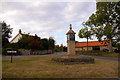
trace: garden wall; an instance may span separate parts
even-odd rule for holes
[[[44,51],[38,50],[32,51],[28,50],[20,49],[18,51],[23,55],[37,55],[48,54],[52,53],[52,50],[42,50]]]

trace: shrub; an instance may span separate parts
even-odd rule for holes
[[[7,52],[5,48],[2,48],[2,55],[7,55]]]
[[[81,57],[77,58],[52,58],[52,62],[53,61],[65,64],[75,64],[88,63],[94,63],[94,59],[89,57]]]

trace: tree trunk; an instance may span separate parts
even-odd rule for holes
[[[110,39],[108,44],[109,52],[112,52],[113,51],[112,44],[112,39]]]
[[[87,38],[87,53],[88,51],[88,36]]]

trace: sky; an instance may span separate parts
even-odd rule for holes
[[[67,38],[66,33],[67,33],[69,29],[69,25],[72,24],[72,29],[76,32],[76,36],[75,37],[76,41],[83,42],[87,40],[84,37],[83,39],[78,37],[78,31],[83,28],[85,27],[83,25],[82,27],[82,22],[87,21],[91,14],[95,12],[96,8],[96,3],[95,1],[87,2],[82,1],[80,2],[72,2],[68,1],[64,2],[65,1],[53,2],[55,1],[50,2],[46,1],[42,2],[38,1],[31,1],[23,2],[25,1],[17,2],[13,2],[8,1],[4,2],[1,2],[0,7],[0,21],[4,21],[8,24],[10,24],[10,27],[13,28],[12,37],[10,40],[17,35],[17,34],[20,28],[22,31],[22,33],[30,33],[30,35],[35,35],[36,33],[39,37],[44,38],[46,38],[53,37],[58,45],[63,44],[65,47],[67,44]],[[94,36],[92,41],[96,41],[97,40]]]

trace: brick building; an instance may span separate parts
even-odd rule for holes
[[[103,48],[108,48],[108,42],[106,41],[101,42],[97,41],[92,41],[88,42],[88,49],[89,51],[94,50],[103,50]],[[77,42],[75,46],[75,50],[78,51],[86,51],[87,49],[87,42]]]

